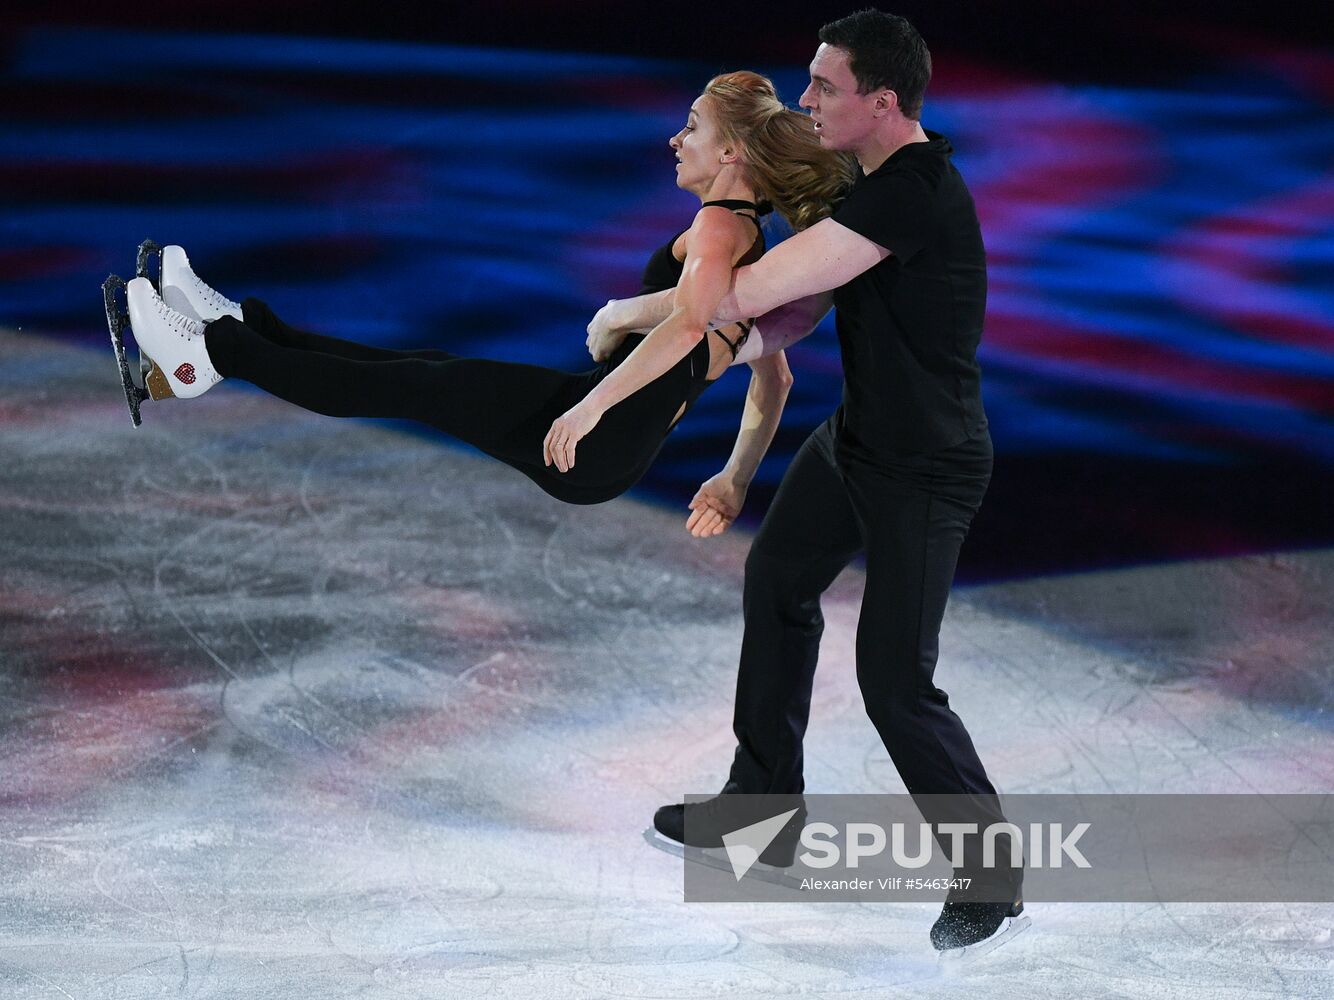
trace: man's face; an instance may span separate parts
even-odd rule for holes
[[[850,58],[847,51],[822,42],[810,66],[811,82],[799,100],[801,107],[809,110],[822,144],[829,149],[855,152],[876,124],[875,109],[877,97],[875,93],[863,95],[858,93],[857,81],[850,67]]]

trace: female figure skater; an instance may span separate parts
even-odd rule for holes
[[[576,375],[524,364],[458,357],[440,350],[397,351],[296,331],[255,298],[236,304],[199,280],[181,247],[166,247],[161,260],[161,298],[145,277],[128,284],[129,319],[139,346],[154,365],[149,382],[182,399],[199,395],[226,377],[241,378],[301,407],[327,415],[410,418],[444,431],[521,471],[555,499],[580,504],[604,502],[628,490],[651,465],[668,433],[712,382],[734,363],[749,362],[753,375],[735,451],[723,475],[730,489],[697,495],[687,527],[697,536],[718,534],[734,520],[747,485],[771,440],[791,381],[782,348],[815,325],[809,320],[777,322],[761,336],[747,322],[708,333],[709,320],[729,285],[732,268],[757,260],[764,250],[756,203],[774,205],[797,230],[828,216],[855,176],[850,160],[821,148],[809,117],[783,107],[768,79],[745,71],[715,77],[692,106],[685,126],[668,142],[676,155],[677,184],[703,202],[691,226],[656,251],[647,262],[641,294],[677,287],[675,312],[647,335],[631,334],[597,367]]]

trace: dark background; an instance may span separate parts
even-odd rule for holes
[[[368,38],[582,52],[605,52],[695,60],[808,62],[819,25],[858,8],[856,4],[817,2],[624,3],[613,0],[497,2],[342,4],[305,0],[266,3],[253,0],[142,0],[131,8],[103,3],[55,0],[9,4],[4,31],[13,38],[36,26],[61,25],[252,32],[281,35]],[[1225,46],[1292,44],[1313,49],[1331,43],[1334,29],[1317,7],[1307,3],[1236,0],[1124,0],[1103,4],[1080,4],[1053,0],[948,2],[911,0],[883,8],[912,19],[934,52],[948,51],[998,65],[1021,66],[1034,73],[1069,80],[1100,79],[1115,83],[1169,81],[1217,64]]]
[[[692,201],[672,188],[664,144],[692,96],[714,71],[744,66],[773,74],[785,98],[796,100],[820,23],[853,8],[830,4],[631,5],[625,3],[370,5],[146,2],[131,7],[58,2],[12,6],[1,32],[0,324],[99,345],[104,340],[95,287],[110,269],[126,274],[139,239],[184,243],[203,277],[234,297],[259,293],[294,322],[387,345],[438,343],[455,350],[575,368],[582,366],[582,325],[605,298],[629,293],[645,254],[689,219]],[[1316,545],[1334,542],[1330,498],[1334,482],[1334,294],[1334,72],[1327,21],[1299,5],[1223,3],[983,3],[899,3],[924,33],[936,62],[923,123],[950,134],[979,206],[991,259],[991,300],[982,362],[998,462],[991,492],[965,549],[965,580]],[[676,432],[640,493],[680,506],[728,453],[746,379],[731,375]],[[751,524],[762,512],[791,452],[838,400],[838,347],[826,328],[790,353],[798,381],[784,426],[747,505]]]

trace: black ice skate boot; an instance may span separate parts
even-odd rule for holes
[[[664,805],[654,814],[654,828],[645,832],[645,839],[653,846],[691,862],[734,873],[739,880],[744,875],[786,886],[799,886],[801,882],[783,871],[793,864],[807,812],[801,795],[748,795],[727,792],[699,802]],[[738,861],[748,854],[750,860],[738,870]]]
[[[998,893],[951,889],[941,913],[930,931],[931,944],[940,952],[942,960],[955,960],[974,957],[992,950],[1024,930],[1032,921],[1024,915],[1020,889],[1014,889],[1012,901],[996,901]]]
[[[794,861],[796,847],[808,813],[800,795],[748,795],[722,794],[697,803],[664,805],[654,815],[654,829],[664,837],[679,844],[701,848],[720,848],[725,846],[724,835],[790,811],[794,812],[759,857],[761,863],[774,867],[790,867]]]

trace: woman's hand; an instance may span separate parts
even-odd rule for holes
[[[554,421],[543,442],[544,465],[550,466],[554,463],[560,472],[566,472],[575,465],[575,456],[577,443],[594,429],[600,420],[602,412],[585,399]]]
[[[616,329],[614,325],[616,313],[620,300],[612,299],[600,308],[588,325],[586,343],[593,360],[599,362],[603,361],[610,357],[625,338],[629,331]]]
[[[742,507],[748,487],[737,485],[727,473],[720,473],[701,485],[688,507],[692,512],[687,521],[687,529],[695,538],[712,537],[720,534],[733,524]]]

